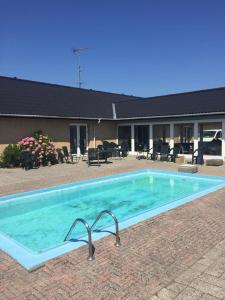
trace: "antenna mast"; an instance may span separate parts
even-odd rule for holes
[[[85,83],[83,81],[82,83],[81,77],[81,73],[82,71],[80,61],[80,56],[81,52],[86,50],[89,48],[75,48],[72,50],[75,56],[77,56],[78,60],[77,68],[78,76],[78,85],[80,89],[83,86],[81,85]]]

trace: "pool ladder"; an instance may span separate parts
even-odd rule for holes
[[[94,260],[94,256],[95,248],[92,242],[92,233],[94,230],[94,228],[103,215],[106,214],[110,215],[114,221],[115,225],[115,233],[111,233],[116,236],[116,239],[115,246],[118,247],[121,245],[119,233],[119,226],[118,221],[115,215],[114,215],[112,211],[108,210],[104,210],[100,212],[98,216],[95,220],[91,227],[88,225],[87,221],[81,218],[76,218],[69,230],[64,240],[65,241],[67,241],[72,232],[78,223],[82,223],[85,227],[87,231],[88,235],[88,255],[87,260],[91,261]]]

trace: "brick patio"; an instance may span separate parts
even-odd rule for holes
[[[92,262],[87,262],[87,246],[82,247],[67,254],[52,260],[36,270],[29,272],[4,253],[0,251],[0,299],[98,299],[190,299],[225,299],[225,188],[160,215],[137,224],[122,231],[121,236],[122,246],[118,248],[114,247],[114,239],[110,236],[95,242],[96,252],[96,260]],[[142,168],[147,167],[177,170],[177,165],[164,163],[154,163],[143,161],[130,160],[118,161],[112,164],[98,168],[93,167],[88,169],[85,165],[70,166],[66,165],[36,170],[26,173],[21,170],[0,170],[1,181],[0,188],[2,194],[31,189],[76,180]],[[200,167],[200,172],[217,175],[225,175],[225,167]]]

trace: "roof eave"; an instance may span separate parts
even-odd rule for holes
[[[34,115],[16,114],[1,114],[0,112],[0,116],[5,117],[16,117],[33,118],[43,118],[60,119],[74,119],[85,120],[83,119],[90,120],[100,120],[98,119],[105,120],[116,120],[112,118],[96,117],[77,117],[73,116],[69,117],[58,116],[40,115]]]
[[[1,114],[0,112],[0,116],[5,117],[15,117],[34,118],[41,118],[60,119],[74,119],[85,120],[83,119],[90,120],[97,120],[102,119],[100,120],[118,121],[127,120],[146,119],[154,119],[163,118],[182,117],[200,116],[217,115],[225,114],[225,110],[220,112],[197,113],[187,114],[166,115],[148,116],[144,116],[146,117],[140,116],[134,117],[120,118],[118,117],[114,118],[94,117],[90,117],[82,116],[78,117],[74,116],[67,117],[59,116],[39,115],[35,115],[15,114]]]
[[[197,116],[212,115],[216,115],[225,114],[225,111],[221,111],[223,112],[216,112],[200,113],[185,114],[169,115],[162,115],[152,116],[140,117],[136,117],[120,118],[115,119],[117,120],[126,120],[143,119],[153,119],[164,118],[181,117]]]

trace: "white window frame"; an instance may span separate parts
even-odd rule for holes
[[[169,125],[170,127],[170,134],[173,138],[170,137],[170,146],[175,144],[174,143],[174,125],[177,124],[193,124],[194,126],[194,149],[195,151],[198,147],[198,132],[199,124],[206,123],[221,123],[222,125],[222,144],[221,155],[215,156],[209,155],[205,155],[205,158],[221,158],[225,161],[225,115],[224,118],[206,119],[208,118],[202,119],[200,120],[195,118],[192,120],[185,120],[161,121],[157,122],[151,121],[152,122],[147,121],[118,123],[116,127],[123,126],[131,126],[131,150],[128,154],[135,155],[137,154],[134,149],[134,126],[137,125],[149,125],[149,147],[152,148],[151,145],[153,146],[153,126],[156,125]],[[188,157],[187,158],[191,156],[190,154],[186,154],[185,157]],[[118,129],[117,131],[117,143],[118,141]],[[133,131],[133,136],[132,134]]]
[[[77,155],[79,156],[81,155],[80,146],[80,126],[86,126],[86,148],[88,149],[89,140],[88,133],[88,124],[86,123],[71,123],[70,122],[69,127],[74,126],[76,126],[77,132]]]

